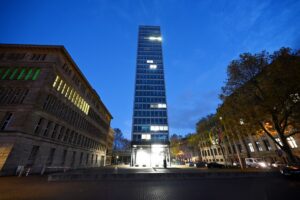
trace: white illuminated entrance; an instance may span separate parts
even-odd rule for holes
[[[159,144],[152,144],[154,145],[144,146],[137,146],[133,147],[132,152],[132,165],[136,167],[163,167],[164,163],[164,160],[166,160],[168,167],[170,162],[169,151],[168,146]]]

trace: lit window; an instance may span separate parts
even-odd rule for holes
[[[259,151],[263,151],[262,146],[261,148],[260,142],[256,141],[255,143],[257,148]]]
[[[298,146],[296,143],[295,139],[291,136],[292,137],[288,137],[287,139],[287,143],[288,142],[291,148],[297,148]]]
[[[154,64],[150,64],[149,68],[152,69],[157,69],[157,65]]]
[[[147,60],[147,63],[153,63],[153,60]]]
[[[58,86],[57,91],[60,91],[60,89],[63,83],[63,80],[60,80],[60,82]]]
[[[282,143],[280,139],[279,138],[275,138],[275,139],[282,147]],[[280,146],[279,147],[276,143],[277,148],[281,149]]]
[[[62,88],[61,94],[64,94],[66,87],[66,83],[64,83],[63,90]]]
[[[55,88],[57,87],[57,91],[59,91],[69,100],[77,107],[87,115],[90,107],[84,99],[75,91],[69,86],[65,83],[64,82],[59,76],[57,76],[52,86]]]
[[[251,152],[254,152],[254,148],[252,143],[248,143],[249,148]]]
[[[166,104],[158,104],[158,108],[166,108]]]
[[[68,85],[65,95],[65,97],[69,97],[68,96],[70,90],[70,87]]]
[[[14,69],[13,73],[11,74],[9,78],[10,80],[14,79],[14,77],[18,71],[18,69]]]
[[[150,140],[151,138],[151,134],[142,134],[141,137],[143,140]]]
[[[150,108],[165,108],[168,106],[166,104],[162,104],[158,103],[159,104],[152,104],[151,103]]]
[[[151,126],[150,129],[150,131],[168,131],[168,126]]]
[[[32,80],[36,80],[40,72],[40,69],[36,69],[36,70],[32,78]]]
[[[73,93],[74,92],[72,88],[69,94],[68,99],[71,100]]]
[[[76,92],[74,91],[72,96],[72,100],[71,100],[73,103],[74,105],[75,103]]]
[[[150,35],[149,40],[154,41],[162,41],[162,38],[161,37],[157,37],[151,36]]]
[[[58,83],[59,79],[59,76],[56,76],[56,78],[53,84],[54,89]]]
[[[25,80],[27,80],[31,77],[33,70],[34,69],[30,69],[25,77]]]
[[[17,78],[17,80],[23,79],[22,78],[24,75],[26,70],[24,69],[22,69],[21,72]]]
[[[11,69],[9,69],[11,68],[7,69],[5,73],[3,74],[2,79],[3,80],[7,77],[10,72]]]

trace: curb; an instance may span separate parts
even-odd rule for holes
[[[52,182],[53,181],[104,181],[113,180],[118,181],[139,180],[153,180],[153,181],[157,180],[161,181],[162,180],[196,180],[205,179],[228,178],[243,178],[266,177],[278,177],[281,175],[277,172],[246,172],[248,173],[217,172],[210,173],[205,173],[134,173],[112,174],[114,173],[106,174],[95,174],[91,173],[81,174],[52,174],[48,176],[48,181]]]

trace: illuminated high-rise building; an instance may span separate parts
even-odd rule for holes
[[[165,86],[164,71],[162,49],[162,38],[160,28],[159,26],[139,26],[138,43],[138,47],[136,65],[135,92],[134,103],[134,107],[132,129],[132,151],[131,166],[147,167],[155,167],[164,166],[164,163],[169,165],[170,161],[169,146],[169,132]]]

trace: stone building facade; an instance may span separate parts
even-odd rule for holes
[[[63,46],[25,45],[2,45],[0,47],[0,175],[16,174],[16,169],[30,169],[30,173],[36,173],[73,168],[81,168],[103,166],[105,165],[107,146],[107,138],[110,128],[111,115],[96,92],[89,83],[69,54]]]
[[[217,162],[223,164],[232,165],[235,163],[239,163],[240,159],[244,165],[245,163],[245,158],[261,158],[266,161],[270,163],[277,161],[280,161],[287,164],[287,159],[283,152],[270,138],[265,135],[258,136],[249,134],[248,136],[243,138],[239,137],[233,140],[227,137],[224,138],[224,142],[222,144],[222,150],[220,145],[210,145],[210,143],[204,140],[199,142],[200,157],[202,161],[209,162]],[[294,154],[298,157],[300,157],[300,134],[288,137],[288,142]],[[281,144],[280,138],[275,139]]]
[[[113,150],[114,136],[114,129],[110,128],[110,130],[107,137],[107,144],[106,142],[107,146],[106,159],[106,165],[111,165],[112,163],[112,154]]]

